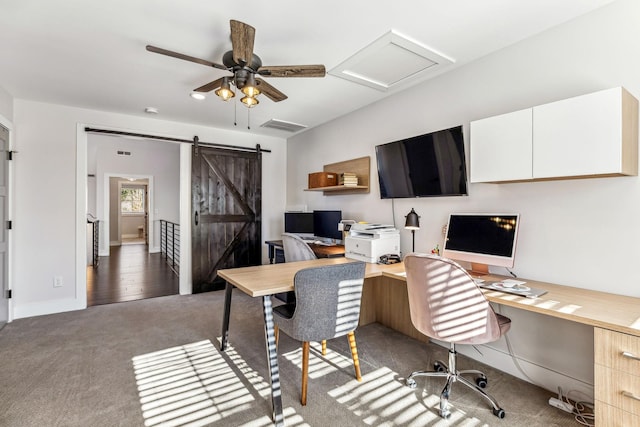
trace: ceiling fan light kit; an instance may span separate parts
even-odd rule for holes
[[[241,90],[245,95],[249,97],[254,98],[260,94],[261,93],[259,89],[257,88],[256,83],[255,77],[253,74],[249,74],[246,83],[241,89]]]
[[[220,88],[215,91],[216,95],[222,99],[223,101],[227,101],[232,98],[235,97],[235,93],[231,90],[230,86],[229,77],[223,77],[222,82]]]
[[[258,98],[246,96],[242,98],[241,97],[241,102],[245,104],[248,108],[251,108],[259,104]]]
[[[256,75],[279,78],[294,77],[324,77],[326,73],[324,65],[263,66],[262,61],[253,51],[255,36],[255,29],[251,26],[236,20],[230,20],[232,49],[224,54],[222,59],[223,65],[206,60],[175,52],[149,45],[145,46],[148,51],[172,57],[231,72],[232,76],[222,77],[193,90],[196,94],[214,91],[224,102],[236,96],[231,88],[232,84],[245,95],[239,100],[249,108],[259,104],[257,96],[263,94],[272,101],[279,102],[288,99],[286,95],[262,79],[256,78]]]

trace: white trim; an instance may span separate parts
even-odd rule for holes
[[[18,319],[64,312],[86,309],[86,286],[85,288],[85,296],[84,300],[77,297],[74,299],[69,298],[65,299],[55,299],[48,301],[44,301],[24,304],[19,304],[15,309],[15,315]],[[85,278],[86,276],[86,264],[85,266]]]
[[[4,218],[7,220],[12,220],[14,216],[13,206],[14,184],[14,170],[12,162],[8,162],[7,179],[7,212],[8,218]],[[6,282],[7,291],[13,289],[12,282],[13,284],[13,259],[12,255],[14,251],[12,234],[9,230],[6,237],[7,241],[7,265],[5,266],[7,270],[7,284]],[[12,122],[4,116],[0,114],[0,125],[9,130],[8,150],[13,150],[14,144],[14,134]],[[15,317],[13,312],[14,308],[13,299],[8,299],[7,323],[12,322]]]
[[[144,187],[147,191],[147,195],[145,205],[147,211],[148,219],[147,236],[148,234],[148,253],[159,251],[159,245],[155,244],[153,221],[154,204],[153,203],[153,181],[154,177],[151,175],[120,174],[105,173],[104,178],[105,183],[104,190],[104,218],[110,218],[110,177],[123,178],[118,183],[118,194],[120,194],[123,184],[128,185]],[[140,216],[144,217],[144,213],[127,213],[123,214],[120,210],[120,206],[118,206],[118,222],[117,226],[118,232],[118,237],[117,244],[112,244],[109,246],[117,246],[122,244],[122,237],[137,237],[137,235],[127,235],[123,236],[121,232],[122,228],[121,220],[123,216]],[[145,178],[147,182],[143,184],[129,184],[124,175],[128,178],[132,178],[137,180]],[[106,220],[106,233],[109,238],[109,222]],[[109,256],[109,253],[105,253],[103,256]],[[151,243],[155,245],[152,247]]]
[[[105,239],[110,239],[110,178],[123,178],[123,175],[137,179],[147,179],[149,205],[148,220],[150,225],[147,230],[149,242],[155,242],[154,231],[152,226],[154,219],[153,213],[154,209],[153,196],[154,198],[154,177],[150,175],[125,174],[109,172],[103,174],[103,215],[104,221],[100,221],[104,224],[104,231]],[[116,246],[112,244],[108,246],[106,252],[101,252],[99,256],[109,256],[109,250],[110,246]],[[120,224],[121,214],[118,208],[118,231],[121,231]],[[118,182],[118,190],[120,190],[122,183],[126,181],[124,179]],[[118,235],[117,245],[121,245],[121,236]],[[151,253],[152,246],[148,244],[148,252]]]
[[[191,241],[191,225],[192,209],[191,192],[192,144],[184,143],[180,147],[180,228],[179,291],[181,295],[192,293],[192,264]]]
[[[86,222],[87,202],[87,160],[88,138],[84,127],[129,132],[132,130],[99,125],[90,125],[86,123],[77,123],[76,127],[76,299],[75,304],[68,304],[62,303],[59,307],[60,301],[55,301],[55,307],[51,304],[46,306],[48,311],[31,310],[27,308],[20,311],[21,317],[29,317],[35,315],[31,313],[45,314],[86,308]],[[181,227],[184,222],[181,234],[181,250],[179,286],[181,294],[191,294],[191,230],[189,221],[191,214],[190,187],[191,179],[191,144],[181,142],[180,161],[180,211]],[[153,211],[150,211],[149,223],[152,224]],[[158,252],[157,248],[148,250],[151,252]],[[189,154],[186,160],[184,152]],[[69,310],[64,309],[69,306]]]
[[[83,309],[87,307],[87,295],[86,291],[87,277],[87,258],[86,213],[88,212],[87,199],[87,158],[88,154],[87,149],[87,135],[82,124],[78,122],[76,129],[76,283],[75,304],[69,304],[70,308],[65,310],[65,304],[55,300],[51,306],[44,304],[50,311],[38,314],[46,314],[72,310],[77,309]],[[29,308],[24,307],[21,317],[29,317],[37,314],[31,314]]]

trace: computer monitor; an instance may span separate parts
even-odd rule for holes
[[[452,213],[449,217],[442,255],[447,258],[472,263],[472,272],[488,274],[488,265],[513,268],[519,224],[519,214],[489,214],[467,213]]]
[[[314,233],[314,217],[312,212],[284,212],[284,232],[291,233],[306,237],[313,237]]]
[[[315,237],[342,240],[342,232],[338,228],[338,224],[342,219],[342,212],[339,210],[313,210],[313,225],[314,233]]]

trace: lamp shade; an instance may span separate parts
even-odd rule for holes
[[[420,218],[413,208],[412,208],[410,212],[406,215],[405,229],[414,230],[416,230],[420,228],[419,219]]]
[[[247,81],[245,85],[241,90],[246,96],[250,98],[254,98],[260,94],[261,92],[258,88],[256,82],[256,80],[253,74],[249,74],[247,78]]]
[[[224,76],[221,86],[218,90],[215,91],[216,95],[220,97],[222,100],[226,101],[234,97],[235,93],[231,90],[230,85],[229,78]]]

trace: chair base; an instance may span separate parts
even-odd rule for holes
[[[458,381],[479,394],[493,406],[493,414],[499,418],[504,418],[506,414],[495,399],[483,390],[487,385],[488,381],[486,376],[483,372],[476,370],[466,370],[458,371],[456,368],[456,355],[455,344],[451,342],[449,352],[449,363],[448,367],[443,361],[436,361],[434,364],[434,371],[416,371],[410,374],[405,380],[405,384],[412,389],[416,387],[416,383],[414,378],[422,376],[433,377],[446,377],[447,381],[440,395],[440,416],[445,419],[449,418],[451,414],[448,403],[452,385],[453,383]],[[476,375],[475,384],[462,375]]]

